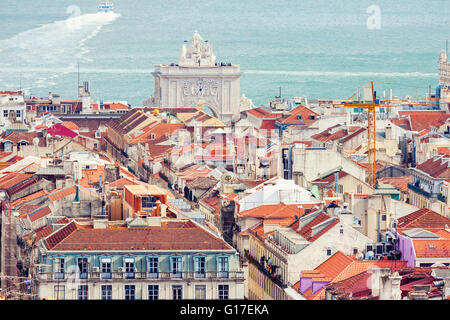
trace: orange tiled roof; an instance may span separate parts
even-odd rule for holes
[[[69,187],[61,189],[57,189],[48,195],[50,202],[54,202],[58,200],[68,196],[75,195],[76,193],[77,185],[74,185]],[[91,196],[99,198],[101,197],[97,194],[81,186],[78,187],[79,192],[87,193]]]
[[[21,141],[25,141],[30,145],[34,144],[33,143],[33,139],[38,136],[40,144],[41,147],[44,142],[45,144],[45,139],[43,139],[42,134],[43,133],[37,132],[18,132],[14,131],[6,135],[3,139],[3,141],[7,140],[13,142],[11,143],[16,144]]]
[[[74,122],[70,121],[64,121],[60,124],[67,128],[71,130],[79,130],[79,128]]]
[[[24,197],[17,199],[9,204],[9,207],[13,208],[17,206],[33,200],[46,195],[50,193],[44,189],[39,191]]]
[[[333,174],[321,179],[320,178],[313,181],[313,183],[320,183],[318,186],[319,189],[326,187],[331,184],[334,184],[335,180],[335,178],[334,174]],[[342,170],[338,172],[338,178],[340,179],[348,175],[348,173]]]
[[[306,106],[301,105],[292,110],[291,110],[290,114],[288,117],[279,119],[278,122],[283,123],[295,123],[310,124],[316,121],[317,119],[320,115],[306,107]],[[300,121],[297,117],[298,116],[298,114],[302,116]],[[314,119],[311,119],[310,116],[314,116]]]
[[[344,280],[366,271],[375,266],[383,268],[390,268],[391,270],[406,267],[406,261],[382,260],[358,260],[354,257],[346,255],[340,251],[339,251],[325,261],[314,270],[312,272],[317,271],[321,272],[316,277],[320,276],[326,279],[328,278],[330,282],[335,282]],[[319,300],[324,298],[325,292],[324,287],[313,294],[311,288],[302,295],[309,300]],[[301,280],[295,284],[294,288],[300,289]]]
[[[150,142],[153,140],[157,140],[163,137],[167,134],[171,135],[175,132],[185,127],[185,123],[160,123],[149,127],[147,127],[142,134],[138,136],[131,139],[129,143],[134,144],[145,142]],[[151,139],[152,135],[154,135],[154,139]]]
[[[353,136],[355,133],[350,134],[350,130],[344,127],[334,132],[331,132],[331,130],[340,126],[342,126],[339,124],[334,126],[333,126],[317,134],[311,136],[312,139],[322,142],[334,141],[343,138],[347,136]],[[361,133],[357,131],[357,134]]]
[[[303,211],[303,208],[298,208],[298,204],[293,205],[293,204],[288,205],[281,203],[282,204],[266,205],[261,205],[252,209],[246,210],[238,213],[238,217],[249,217],[266,219],[267,218],[284,218],[296,215],[300,216]]]
[[[227,244],[223,241],[189,221],[184,221],[166,222],[160,227],[132,228],[113,228],[101,229],[85,228],[73,221],[46,238],[45,242],[50,250],[66,251],[81,250],[105,251],[126,250],[232,250],[232,247]]]
[[[119,179],[114,181],[110,183],[109,184],[110,188],[111,187],[123,188],[123,186],[128,185],[135,185],[139,183],[128,178],[124,177],[123,178],[119,178]]]
[[[438,110],[400,110],[398,112],[399,116],[404,116],[409,117],[411,125],[411,130],[416,131],[420,131],[424,129],[429,129],[432,127],[439,127],[443,125],[446,121],[450,114],[448,114],[444,111]]]
[[[190,169],[188,169],[181,172],[176,173],[176,175],[180,176],[182,179],[189,180],[195,179],[199,177],[204,177],[208,175],[212,170],[208,168],[204,168],[200,170]]]
[[[52,230],[52,226],[50,225],[48,226],[44,226],[40,228],[35,230],[35,236],[36,234],[35,242],[51,234]]]
[[[121,103],[104,103],[103,105],[104,109],[115,110],[125,110],[129,109],[129,106],[126,105]]]
[[[378,178],[378,181],[381,182],[390,184],[397,189],[403,192],[408,193],[408,183],[412,183],[412,176],[403,176],[399,177],[384,177]]]
[[[18,218],[20,219],[24,219],[32,212],[42,207],[42,204],[25,204],[18,209],[19,214]]]
[[[210,198],[204,198],[199,201],[201,201],[205,203],[209,206],[213,208],[218,212],[220,209],[219,198],[217,197],[212,197]]]
[[[446,258],[450,257],[450,239],[413,239],[413,243],[417,259],[418,258]]]
[[[261,125],[259,129],[266,130],[270,130],[275,129],[275,124],[276,120],[262,120]]]
[[[104,171],[104,166],[98,164],[97,168],[93,169],[82,169],[82,177],[78,182],[80,185],[86,188],[91,188],[95,184],[99,184],[101,175],[103,179],[102,184],[104,181],[104,176],[105,178]]]
[[[308,241],[311,242],[315,241],[329,230],[339,223],[339,220],[337,219],[329,222],[328,225],[316,234],[312,236],[312,228],[317,225],[332,218],[323,212],[316,216],[313,220],[304,226],[298,231],[299,222],[294,223],[291,227],[293,229],[304,238]],[[311,212],[307,214],[311,214]]]
[[[271,119],[281,118],[283,114],[279,113],[271,113],[267,111],[262,108],[255,108],[253,109],[247,110],[246,112],[258,118]]]
[[[0,170],[2,170],[12,165],[14,163],[10,162],[0,162]]]
[[[29,219],[30,217],[31,222],[33,222],[50,214],[51,212],[50,208],[47,206],[35,212],[28,214]]]
[[[354,163],[360,166],[366,170],[367,172],[368,168],[368,164],[366,163],[362,163],[352,160]],[[376,162],[376,169],[377,171],[384,167],[384,165],[382,163]]]
[[[76,187],[75,185],[70,187],[62,189],[57,189],[48,195],[49,200],[52,202],[54,202],[58,200],[68,196],[76,193]]]
[[[398,228],[445,228],[445,224],[446,225],[450,226],[450,219],[436,212],[426,208],[421,209],[416,211],[402,217],[398,219],[398,225],[397,223]]]
[[[390,119],[391,122],[397,126],[409,131],[411,130],[411,128],[409,118],[403,117],[401,118],[394,118]]]
[[[0,189],[8,189],[32,177],[34,175],[30,174],[13,172],[9,173],[4,176],[0,178]]]
[[[448,146],[444,147],[437,147],[437,153],[440,155],[444,155],[448,157],[450,157],[450,147]]]

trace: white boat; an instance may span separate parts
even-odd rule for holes
[[[102,13],[112,12],[114,7],[113,6],[113,2],[107,1],[101,1],[98,7],[98,12],[104,12]]]

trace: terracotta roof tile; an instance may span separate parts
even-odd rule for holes
[[[328,259],[318,266],[314,271],[319,271],[321,276],[326,279],[326,278],[330,279],[330,283],[341,281],[362,273],[375,266],[383,268],[389,268],[392,270],[406,267],[406,261],[380,260],[358,260],[355,258],[344,254],[340,251],[338,251]],[[322,288],[313,294],[311,288],[302,295],[309,300],[316,300],[323,299],[325,294],[325,289]],[[300,288],[301,279],[295,286],[296,288]],[[304,277],[304,274],[300,275]]]
[[[45,190],[41,190],[37,192],[36,192],[24,197],[18,199],[10,203],[9,204],[10,207],[13,208],[17,206],[33,200],[38,198],[46,196],[49,192]]]
[[[443,229],[446,225],[450,227],[450,219],[436,212],[426,208],[421,209],[399,218],[397,223],[398,228],[439,228]]]
[[[128,185],[135,185],[139,183],[140,182],[135,182],[135,181],[125,177],[121,178],[119,178],[119,179],[109,183],[109,185],[110,187],[123,188],[123,186]]]
[[[440,155],[442,156],[437,156],[429,159],[416,166],[416,170],[417,169],[426,173],[435,178],[450,178],[450,158],[445,158],[447,157]]]
[[[51,233],[53,229],[51,225],[47,226],[44,226],[40,228],[35,230],[36,239],[34,240],[36,241],[41,240],[39,239],[47,237]]]
[[[324,178],[314,180],[313,183],[318,184],[319,184],[319,189],[321,189],[331,184],[334,184],[335,180],[335,175],[333,174],[330,175]],[[342,170],[338,172],[338,178],[340,179],[348,175],[348,173]]]
[[[292,204],[288,205],[283,203],[279,204],[269,205],[261,205],[257,207],[248,210],[242,211],[237,214],[240,217],[244,218],[244,217],[248,218],[249,217],[265,219],[272,218],[272,219],[277,218],[281,218],[292,217],[296,215],[301,216],[305,208],[299,208],[299,204]]]
[[[69,121],[64,121],[60,124],[63,126],[71,130],[79,130],[79,126],[74,123],[75,122]]]
[[[57,189],[59,190],[54,191],[48,195],[49,200],[52,202],[54,202],[58,200],[68,196],[76,193],[76,187],[75,185],[70,187],[62,189]]]
[[[339,223],[338,219],[331,220],[331,217],[326,214],[322,212],[310,222],[304,226],[299,230],[297,230],[299,225],[298,221],[290,227],[295,230],[299,234],[308,241],[311,242],[315,241],[329,230]],[[321,230],[316,234],[312,236],[313,228],[321,223],[325,222],[325,221],[329,220],[329,223]],[[311,214],[311,212],[307,214]]]
[[[267,130],[271,130],[275,129],[275,124],[276,120],[262,120],[261,124],[260,129]]]
[[[31,174],[22,173],[12,172],[0,178],[0,189],[8,189],[13,187],[33,177],[33,175]]]
[[[342,128],[338,130],[333,130],[341,126],[340,124],[333,126],[317,134],[311,136],[311,138],[317,141],[322,142],[326,142],[333,141],[341,139],[345,137],[350,137],[349,139],[359,134],[365,130],[358,130],[352,133],[349,129],[350,128],[342,127]]]
[[[391,122],[397,126],[409,131],[411,130],[411,128],[409,118],[404,117],[402,118],[394,118],[390,119]]]
[[[72,222],[49,236],[46,240],[49,250],[71,251],[76,250],[92,250],[96,251],[125,250],[232,250],[234,249],[223,241],[197,226],[190,221],[182,223],[177,221],[173,223],[165,222],[161,227],[129,228],[86,229],[77,224]]]
[[[450,114],[448,114],[444,111],[438,110],[416,110],[412,111],[408,110],[400,110],[398,112],[399,116],[405,116],[410,119],[411,127],[411,131],[420,131],[424,129],[430,129],[432,126],[437,128],[443,125],[446,121]]]
[[[450,257],[450,239],[413,239],[413,243],[416,255],[416,258],[446,258]]]
[[[270,119],[274,119],[281,118],[283,114],[279,113],[272,113],[267,111],[262,108],[255,108],[253,109],[247,110],[246,112],[258,118]]]
[[[302,105],[301,105],[290,111],[290,115],[288,117],[284,118],[278,119],[278,122],[282,123],[297,124],[310,124],[316,121],[320,115],[317,113]],[[297,119],[299,115],[301,115],[301,119]],[[312,120],[311,116],[313,116]]]
[[[33,222],[50,214],[51,212],[50,208],[47,206],[44,207],[36,211],[30,213],[28,216],[32,222]]]
[[[12,142],[16,144],[22,141],[26,141],[29,145],[33,145],[33,139],[37,136],[40,140],[40,144],[41,146],[43,141],[45,146],[45,138],[44,140],[41,132],[16,132],[14,131],[4,136],[3,141],[7,140]]]
[[[384,177],[378,178],[379,183],[380,182],[387,183],[391,185],[397,189],[403,192],[408,193],[408,183],[412,183],[412,176],[402,176],[400,177]]]

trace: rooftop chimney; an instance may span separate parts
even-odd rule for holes
[[[390,273],[390,269],[388,268],[381,268],[375,267],[368,271],[372,274],[371,277],[371,284],[372,296],[375,297],[379,296],[381,301],[382,300],[381,295],[383,288],[385,280],[382,278],[385,278]]]

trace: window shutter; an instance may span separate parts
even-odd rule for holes
[[[177,259],[177,272],[182,272],[182,259],[183,258],[179,257]]]
[[[55,272],[59,272],[59,270],[58,266],[60,258],[55,258],[55,260],[53,262],[53,270],[54,274]]]

